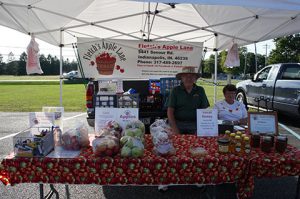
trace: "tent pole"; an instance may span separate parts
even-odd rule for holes
[[[258,70],[257,65],[257,50],[256,43],[254,43],[255,51],[255,73],[257,73],[257,68]]]
[[[60,50],[60,105],[62,108],[62,83],[63,79],[62,72],[63,61],[62,50],[63,46],[62,41],[63,34],[63,30],[61,30],[60,33],[60,46],[59,44]]]
[[[215,50],[214,48],[215,54],[215,63],[214,78],[214,103],[216,103],[217,99],[217,66],[218,60],[217,62],[218,56],[217,42],[217,38],[218,34],[215,33]]]
[[[148,2],[148,14],[147,12],[148,22],[147,20],[148,24],[148,28],[147,41],[150,41],[150,2]]]

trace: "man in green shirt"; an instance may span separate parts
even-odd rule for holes
[[[168,109],[167,111],[169,123],[172,129],[175,134],[196,134],[196,128],[197,130],[196,123],[196,109],[204,109],[210,106],[204,89],[204,88],[195,84],[197,80],[200,76],[200,74],[195,72],[195,67],[184,67],[181,73],[176,74],[176,78],[182,81],[181,85],[173,88],[170,94],[168,104]]]

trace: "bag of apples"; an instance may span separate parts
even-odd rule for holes
[[[121,157],[142,157],[144,153],[144,147],[143,143],[141,139],[137,137],[125,136],[123,136],[120,141],[121,141],[122,146],[121,153]]]
[[[119,152],[120,147],[118,138],[112,135],[107,135],[103,136],[100,136],[95,138],[92,143],[92,148],[95,155],[98,156],[102,157],[105,156],[109,156],[111,157],[115,155]]]
[[[139,120],[135,120],[130,122],[126,125],[125,130],[125,131],[124,135],[127,136],[142,138],[144,138],[145,132],[145,127],[144,123]]]
[[[169,155],[174,155],[176,152],[171,140],[171,133],[169,125],[163,120],[156,120],[150,127],[150,133],[152,137],[152,140],[154,145],[153,150],[156,155],[164,156]]]
[[[111,120],[111,121],[106,122],[105,126],[98,132],[95,132],[95,136],[98,137],[103,136],[110,135],[114,136],[119,139],[122,137],[122,127],[115,121]]]
[[[111,157],[115,155],[119,152],[120,146],[119,144],[122,133],[122,129],[120,125],[115,121],[111,120],[113,121],[108,121],[105,125],[100,131],[95,133],[95,139],[93,140],[92,145],[93,151],[96,156],[101,156],[101,157],[105,156],[109,156]]]
[[[61,139],[61,144],[64,149],[69,150],[80,150],[81,148],[88,147],[90,144],[87,127],[82,124],[81,124],[77,127],[73,129],[69,129],[62,134]]]

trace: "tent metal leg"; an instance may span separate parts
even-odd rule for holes
[[[68,199],[70,199],[70,195],[69,188],[68,184],[65,185],[66,197]]]
[[[39,184],[40,195],[40,199],[43,199],[44,197],[44,195],[43,184]]]
[[[59,199],[59,195],[58,191],[54,188],[53,184],[48,185],[50,186],[50,190],[44,197],[44,188],[43,184],[39,184],[40,194],[40,199],[50,199],[53,195],[54,193],[56,197],[56,199]]]
[[[298,176],[298,180],[297,184],[296,193],[295,199],[299,199],[300,197],[299,195],[300,191],[300,176]]]

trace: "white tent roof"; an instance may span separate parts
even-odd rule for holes
[[[174,6],[163,3],[151,3],[150,6],[147,2],[116,0],[16,0],[0,1],[0,25],[8,27],[26,33],[33,33],[38,38],[52,44],[56,45],[60,45],[60,30],[64,30],[62,44],[68,44],[75,43],[77,37],[113,38],[116,39],[147,39],[149,34],[150,40],[167,40],[200,42],[204,42],[204,46],[210,49],[214,49],[214,36],[218,34],[217,41],[217,47],[219,50],[228,48],[231,44],[233,40],[240,45],[244,45],[300,32],[300,0],[223,0],[175,1],[181,3]],[[146,15],[150,9],[150,16]]]

